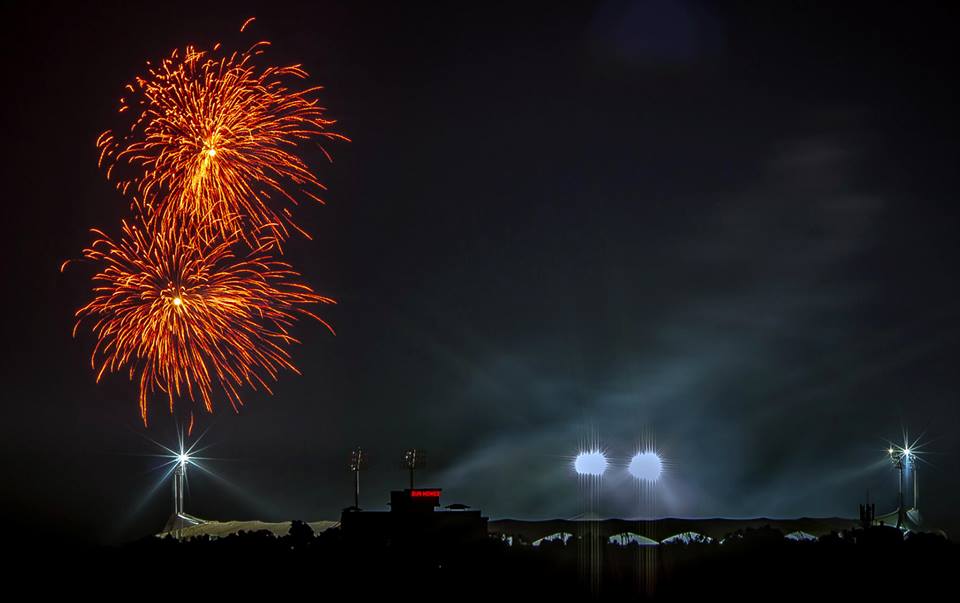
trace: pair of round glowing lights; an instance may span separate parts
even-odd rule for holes
[[[627,469],[632,476],[641,481],[654,482],[660,478],[663,470],[663,461],[655,451],[645,451],[635,454],[632,458]],[[578,454],[574,461],[574,469],[577,474],[597,477],[602,476],[607,470],[610,464],[605,454],[597,449]]]

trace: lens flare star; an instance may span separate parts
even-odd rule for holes
[[[890,459],[894,464],[903,463],[904,467],[908,469],[923,461],[923,457],[925,453],[925,445],[922,441],[923,435],[912,440],[904,430],[902,446],[891,443],[888,444],[887,453]]]

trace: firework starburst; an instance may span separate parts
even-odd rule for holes
[[[255,250],[240,258],[234,253],[235,239],[209,244],[191,227],[161,228],[156,221],[140,220],[135,223],[123,222],[122,236],[116,240],[95,229],[98,238],[83,253],[85,258],[104,266],[94,277],[94,299],[78,310],[75,330],[88,319],[98,340],[90,359],[98,380],[106,373],[127,369],[132,380],[139,374],[141,416],[146,423],[149,399],[157,392],[165,394],[172,411],[175,400],[185,396],[212,412],[214,390],[218,387],[235,410],[242,403],[238,389],[245,385],[270,391],[268,381],[276,380],[281,369],[299,372],[290,360],[289,345],[297,342],[288,329],[298,317],[309,316],[331,327],[309,309],[316,303],[334,303],[333,299],[316,294],[287,263],[275,260],[263,250]]]
[[[320,192],[325,189],[302,156],[306,143],[348,139],[329,130],[335,121],[328,119],[316,96],[321,87],[298,88],[296,84],[308,76],[300,65],[258,67],[254,60],[270,43],[260,41],[247,51],[218,57],[219,45],[209,52],[190,46],[175,51],[127,85],[119,112],[132,118],[126,131],[105,131],[97,141],[101,165],[122,192],[133,195],[136,203],[160,217],[164,224],[186,218],[194,220],[207,238],[238,236],[253,248],[284,242],[291,228],[307,234],[294,223],[291,208],[305,198],[321,202]]]

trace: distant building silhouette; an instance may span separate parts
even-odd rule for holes
[[[368,511],[350,507],[343,510],[341,517],[341,529],[345,540],[367,544],[391,545],[440,546],[460,544],[487,539],[488,518],[482,516],[480,510],[473,510],[465,505],[452,505],[447,508],[440,508],[441,488],[410,488],[391,492],[390,511]]]

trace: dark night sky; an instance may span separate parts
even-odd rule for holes
[[[423,446],[431,461],[421,481],[445,488],[445,501],[477,505],[492,517],[571,517],[583,509],[568,463],[580,444],[596,435],[616,461],[627,459],[644,437],[655,439],[671,466],[648,507],[620,468],[604,479],[602,515],[853,515],[867,488],[884,509],[894,504],[895,475],[883,458],[886,441],[907,429],[929,442],[920,504],[932,522],[957,534],[960,313],[958,306],[957,140],[954,21],[925,7],[815,7],[810,3],[712,3],[655,1],[564,4],[460,3],[458,8],[367,4],[105,3],[55,11],[35,3],[4,4],[4,56],[5,348],[2,410],[3,511],[14,527],[89,542],[118,542],[156,531],[169,513],[168,484],[150,494],[159,475],[150,438],[172,444],[174,421],[157,403],[149,430],[139,423],[135,389],[121,373],[94,384],[89,331],[72,340],[73,311],[89,297],[89,267],[57,268],[90,242],[89,226],[115,232],[128,207],[97,170],[94,140],[113,125],[120,88],[150,60],[188,43],[239,46],[263,37],[275,43],[267,56],[275,63],[303,62],[350,144],[334,144],[332,166],[310,151],[322,180],[329,185],[328,206],[303,206],[297,216],[317,240],[293,240],[288,255],[315,288],[341,301],[325,313],[339,332],[335,339],[316,324],[301,324],[295,356],[304,376],[284,374],[271,397],[250,394],[239,416],[226,409],[201,421],[218,479],[193,471],[188,511],[209,518],[330,519],[352,500],[346,456],[359,443],[372,453],[363,500],[376,507],[405,479],[398,462],[404,447]],[[236,32],[247,16],[257,16],[250,38]]]

